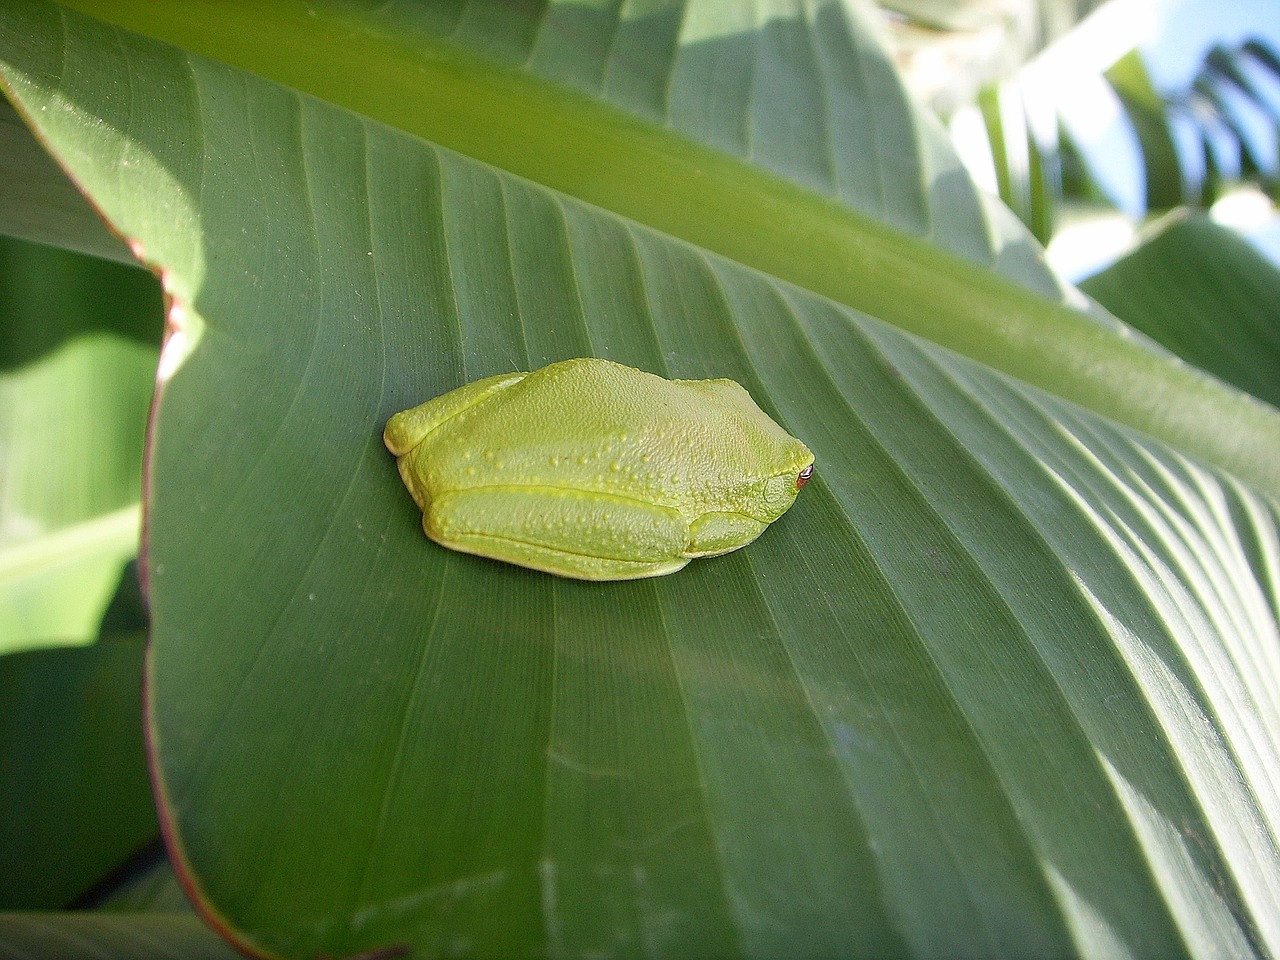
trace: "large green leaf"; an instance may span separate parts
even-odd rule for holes
[[[155,7],[157,20],[203,31],[238,65],[265,50],[303,91],[349,96],[401,130],[228,66],[32,1],[0,10],[0,70],[20,109],[115,227],[161,271],[173,303],[149,461],[150,731],[161,812],[176,863],[206,916],[244,947],[288,956],[341,955],[405,944],[419,955],[1270,955],[1280,950],[1277,574],[1276,412],[1184,367],[1120,326],[1068,310],[997,212],[991,219],[894,88],[885,57],[835,4],[707,32],[718,8],[701,3],[613,21],[615,41],[546,48],[589,11],[550,4],[526,20],[496,2],[453,5],[435,32],[408,8],[317,7],[312,29],[302,6]],[[732,376],[817,453],[819,474],[792,511],[752,547],[658,580],[606,585],[567,581],[451,552],[427,542],[378,434],[389,413],[476,377],[591,353],[678,377]],[[758,134],[741,157],[676,133],[700,128],[627,102],[623,91],[651,90],[718,120],[717,85],[738,57],[753,80],[745,117],[775,111],[786,89],[817,86],[830,113]],[[796,172],[812,132],[876,130],[875,148],[826,185]],[[823,44],[836,37],[859,69],[830,75],[825,60],[765,55],[771,42]],[[357,52],[400,50],[354,74],[335,36]],[[997,366],[980,365],[916,334],[933,332]],[[434,114],[473,119],[419,139]],[[505,67],[534,37],[528,71]],[[973,265],[984,249],[1006,277]],[[936,301],[942,321],[911,316]]]

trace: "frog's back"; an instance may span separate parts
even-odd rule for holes
[[[795,459],[803,446],[759,410],[742,387],[730,380],[672,381],[606,360],[580,359],[548,365],[490,397],[443,426],[433,446],[430,469],[447,487],[564,485],[675,506],[695,512],[738,499],[751,485]]]

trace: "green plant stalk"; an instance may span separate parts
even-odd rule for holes
[[[920,238],[898,231],[833,200],[640,118],[521,71],[425,36],[401,37],[374,32],[369,24],[325,10],[318,17],[291,0],[186,0],[179,4],[134,0],[73,0],[66,5],[293,87],[639,222],[843,303],[1120,422],[1236,474],[1264,491],[1280,496],[1280,412],[1167,355]]]

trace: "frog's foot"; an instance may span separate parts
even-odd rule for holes
[[[619,580],[658,576],[681,569],[690,559],[682,553],[688,541],[688,526],[676,510],[621,497],[549,487],[494,486],[447,492],[433,499],[423,517],[426,535],[444,546],[563,576],[591,580]]]

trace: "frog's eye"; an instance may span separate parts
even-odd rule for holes
[[[799,474],[796,481],[796,486],[797,490],[802,489],[809,481],[813,473],[813,465],[809,464]]]

